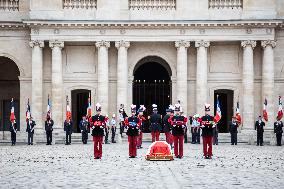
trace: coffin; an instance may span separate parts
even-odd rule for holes
[[[156,141],[150,145],[145,158],[146,158],[146,160],[154,161],[163,160],[169,160],[169,161],[174,159],[173,156],[173,154],[171,152],[171,148],[169,144],[167,142],[163,141]]]

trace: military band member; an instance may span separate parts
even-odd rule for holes
[[[259,116],[257,121],[255,123],[255,129],[257,132],[257,146],[263,146],[263,135],[265,123],[262,121],[262,117],[260,116]]]
[[[45,145],[52,145],[52,135],[54,122],[48,114],[46,121],[45,122],[45,128],[47,140],[47,144]]]
[[[203,143],[203,154],[205,159],[211,159],[213,154],[212,153],[213,128],[215,127],[214,118],[214,117],[209,114],[210,112],[210,104],[205,104],[205,117],[204,115],[201,119],[201,124]]]
[[[277,142],[277,146],[281,146],[282,144],[281,145],[282,139],[283,127],[283,123],[278,117],[276,118],[277,120],[274,124],[274,132],[276,135]]]
[[[155,104],[152,105],[153,110],[153,114],[150,117],[150,125],[152,138],[152,142],[159,141],[160,132],[162,131],[162,127],[161,123],[162,125],[161,115],[159,114],[158,113],[157,105]]]
[[[163,118],[163,123],[164,127],[163,127],[166,138],[166,142],[172,147],[173,147],[173,137],[171,133],[171,123],[169,122],[170,118],[174,115],[174,108],[171,104],[166,110],[166,114]]]
[[[36,124],[32,117],[31,116],[28,120],[27,118],[27,125],[26,132],[28,132],[28,145],[33,145],[33,138],[34,132],[34,128]]]
[[[65,145],[70,145],[71,143],[71,137],[73,129],[73,123],[70,117],[66,119],[64,123],[64,130],[66,133],[66,140]]]
[[[126,118],[125,123],[127,127],[127,131],[129,146],[129,158],[135,158],[137,155],[137,137],[139,134],[139,130],[140,120],[136,115],[135,117],[136,111],[136,105],[131,104],[131,117]]]
[[[81,120],[79,125],[82,135],[82,140],[83,144],[87,144],[88,138],[89,123],[86,118],[86,116],[82,116],[82,120]]]
[[[239,125],[237,121],[236,120],[236,116],[235,118],[233,115],[232,120],[229,124],[229,129],[231,136],[231,145],[237,145],[237,139],[238,127]]]
[[[174,153],[176,158],[183,158],[183,153],[184,135],[187,122],[187,118],[182,115],[181,115],[180,111],[181,107],[180,104],[176,104],[175,107],[175,112],[174,110],[175,115],[171,117],[170,116],[169,122],[171,123],[172,133],[174,141]]]
[[[192,144],[200,144],[200,118],[199,114],[195,114],[192,118],[192,126],[191,130],[192,134]]]
[[[142,144],[143,134],[142,130],[143,130],[146,119],[143,114],[146,109],[144,105],[140,105],[139,109],[138,110],[138,117],[140,121],[140,126],[139,124],[140,129],[139,134],[137,140],[137,148],[140,149],[142,148]]]
[[[12,119],[11,122],[10,126],[11,138],[12,145],[13,147],[16,143],[16,138],[17,128],[17,124],[15,119]]]
[[[128,117],[124,109],[124,105],[122,104],[120,105],[119,114],[119,118],[120,132],[122,138],[122,136],[124,131],[125,123],[125,119]]]
[[[113,143],[116,143],[115,139],[116,131],[116,117],[114,113],[113,115],[110,123],[111,125],[112,138],[111,142]]]
[[[106,114],[105,118],[106,118],[105,133],[105,144],[110,144],[108,140],[110,127],[109,118],[107,114]]]
[[[91,126],[94,145],[94,158],[97,159],[101,159],[102,157],[102,147],[104,132],[104,130],[106,126],[106,117],[102,115],[101,114],[101,106],[98,102],[96,105],[96,115],[92,116],[90,119]]]

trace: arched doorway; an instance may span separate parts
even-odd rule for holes
[[[73,90],[71,91],[72,105],[72,110],[73,128],[73,132],[78,133],[80,132],[79,124],[82,118],[82,116],[87,114],[87,111],[89,94],[91,94],[91,92],[90,90],[80,89],[76,89],[78,90]]]
[[[165,114],[165,110],[171,103],[171,74],[172,76],[171,70],[167,62],[163,59],[159,57],[155,56],[149,56],[140,60],[137,64],[134,69],[133,94],[133,103],[138,106],[142,104],[147,108],[147,114],[150,114],[152,110],[152,104],[154,103],[158,105],[158,110],[161,114]]]
[[[20,72],[18,67],[14,61],[6,57],[0,56],[0,130],[3,131],[8,131],[9,129],[10,123],[9,116],[10,118],[11,103],[11,99],[14,98],[15,113],[16,117],[16,121],[18,124],[18,130],[20,130],[20,108],[19,104],[20,94],[20,84],[19,80]]]
[[[219,103],[220,103],[221,111],[222,116],[220,121],[218,125],[220,134],[221,133],[225,133],[229,132],[229,120],[230,122],[233,115],[233,106],[234,108],[233,101],[234,91],[232,90],[224,89],[214,90],[214,114],[216,113],[217,97],[218,95]]]

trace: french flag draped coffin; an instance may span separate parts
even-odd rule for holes
[[[14,109],[14,101],[12,97],[11,104],[11,108],[10,119],[11,123],[13,120],[16,120]]]
[[[241,124],[242,120],[240,112],[239,103],[240,102],[237,102],[236,115],[237,116],[235,116],[238,123]]]
[[[277,117],[278,120],[281,120],[283,116],[283,112],[282,101],[281,96],[279,96],[279,105]]]
[[[217,103],[216,110],[216,114],[214,118],[214,122],[217,123],[221,120],[221,115],[222,117],[221,112],[221,110],[218,95],[217,98]]]
[[[169,161],[174,159],[173,156],[173,154],[171,152],[171,148],[169,144],[167,142],[163,141],[155,141],[157,142],[153,142],[149,147],[145,159],[146,157],[146,160],[154,161],[163,160],[167,160]]]
[[[263,105],[263,117],[266,122],[268,121],[268,117],[267,108],[267,100],[266,97]]]

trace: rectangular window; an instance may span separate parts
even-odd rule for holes
[[[176,0],[129,0],[129,9],[132,10],[167,10],[171,10],[176,9]]]
[[[97,7],[97,0],[63,0],[63,9],[96,9]]]
[[[243,7],[243,0],[208,0],[209,8],[210,9],[242,9]]]
[[[19,0],[0,0],[0,11],[19,11]]]

